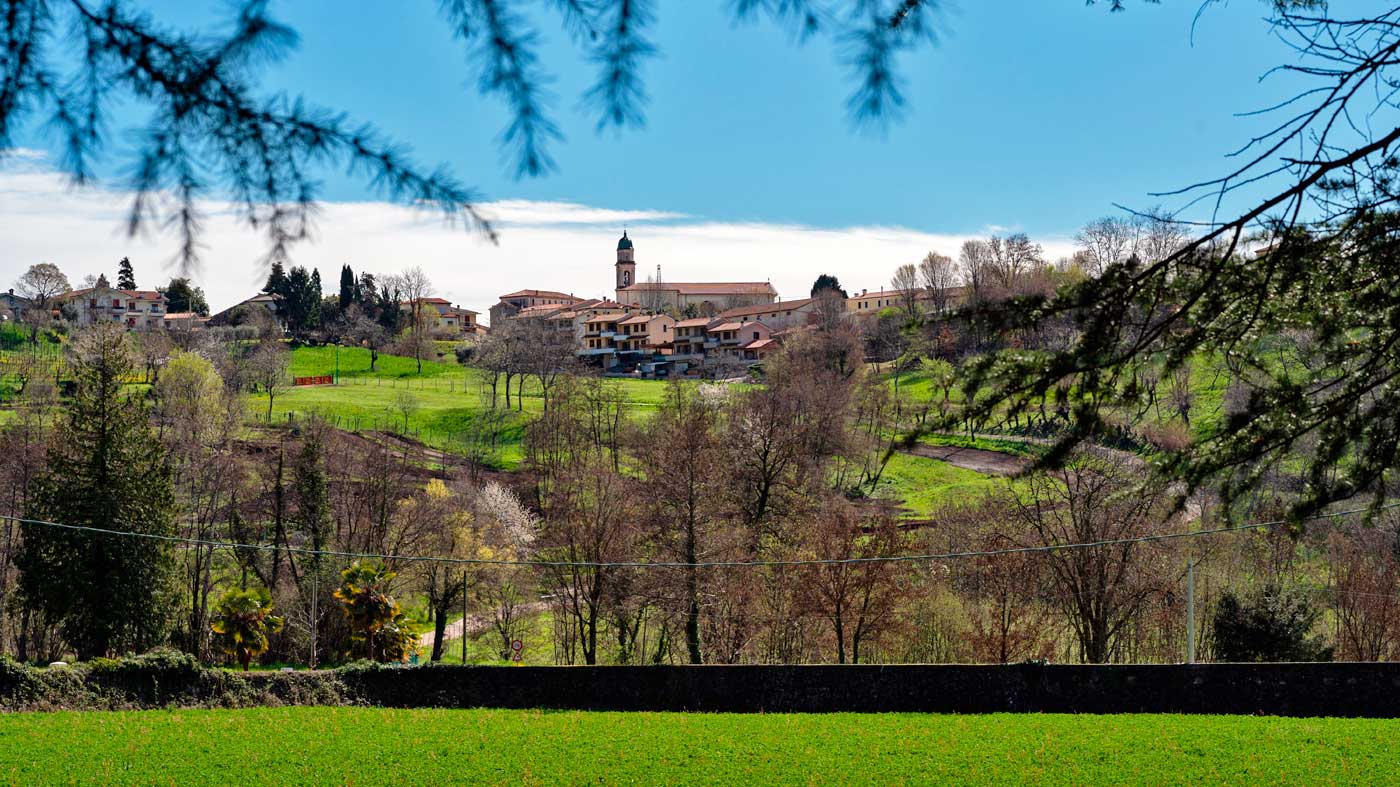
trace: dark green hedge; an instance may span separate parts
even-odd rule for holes
[[[478,707],[731,712],[922,712],[1191,713],[1320,716],[1400,717],[1400,663],[1336,663],[1076,666],[1050,665],[970,666],[966,665],[546,667],[383,666],[363,664],[323,671],[237,673],[205,667],[183,653],[159,653],[117,660],[102,660],[61,668],[33,668],[0,659],[0,710],[111,709],[351,704],[392,707]]]

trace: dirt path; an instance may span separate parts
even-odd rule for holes
[[[1034,460],[1030,457],[983,449],[919,444],[911,448],[899,449],[905,454],[940,460],[959,467],[990,475],[1009,476],[1021,472],[1030,466]],[[1089,444],[1086,449],[1102,459],[1139,468],[1145,464],[1143,458],[1128,451]],[[1049,446],[1055,441],[1044,438],[994,434],[973,434],[974,438],[1032,445]]]
[[[491,627],[491,618],[487,615],[476,613],[467,615],[465,629],[469,635],[477,635]],[[464,619],[458,619],[448,623],[444,632],[444,642],[462,638],[464,629]],[[536,614],[545,610],[548,602],[538,601],[523,605],[520,612],[524,617]],[[431,649],[434,637],[434,633],[431,629],[420,635],[420,647]]]
[[[477,634],[486,629],[490,624],[489,618],[483,614],[468,615],[466,628],[472,634]],[[444,642],[462,638],[464,626],[464,619],[458,619],[448,623],[445,629],[443,638]],[[429,649],[433,646],[434,632],[430,629],[422,634],[419,641],[420,647]]]
[[[989,475],[1006,476],[1014,475],[1029,467],[1032,460],[1025,456],[988,450],[962,447],[927,445],[916,445],[907,449],[901,449],[904,454],[943,461],[954,466]]]

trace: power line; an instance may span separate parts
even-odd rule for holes
[[[1288,524],[1288,520],[1277,520],[1209,529],[1063,544],[889,556],[826,559],[822,558],[779,560],[678,562],[664,561],[582,561],[516,560],[404,555],[312,549],[271,544],[245,544],[234,542],[135,532],[14,517],[0,516],[0,518],[24,524],[97,534],[139,538],[196,547],[210,547],[270,552],[279,550],[292,554],[332,557],[355,560],[368,559],[460,565],[476,565],[533,568],[634,568],[641,569],[798,567],[804,566],[935,561],[1086,549],[1098,547],[1160,542],[1268,528]],[[1360,508],[1305,517],[1302,521],[1317,521],[1400,507],[1400,501],[1375,508]]]

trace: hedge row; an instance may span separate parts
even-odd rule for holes
[[[223,707],[228,708],[288,705],[345,704],[349,697],[335,672],[238,673],[204,666],[191,655],[174,652],[157,652],[119,659],[100,659],[64,667],[36,668],[0,658],[0,710],[12,711],[145,709],[175,707]]]
[[[0,710],[121,709],[349,704],[392,707],[478,707],[731,712],[921,712],[1192,713],[1312,716],[1400,717],[1400,663],[1141,665],[1070,666],[1052,665],[970,666],[966,665],[537,667],[385,666],[364,664],[323,671],[237,673],[203,666],[186,654],[163,652],[117,660],[101,660],[60,668],[35,668],[0,659]]]

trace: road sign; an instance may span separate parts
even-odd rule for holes
[[[523,643],[520,639],[516,639],[511,642],[512,657],[511,658],[512,662],[519,663],[523,661],[522,657]]]

